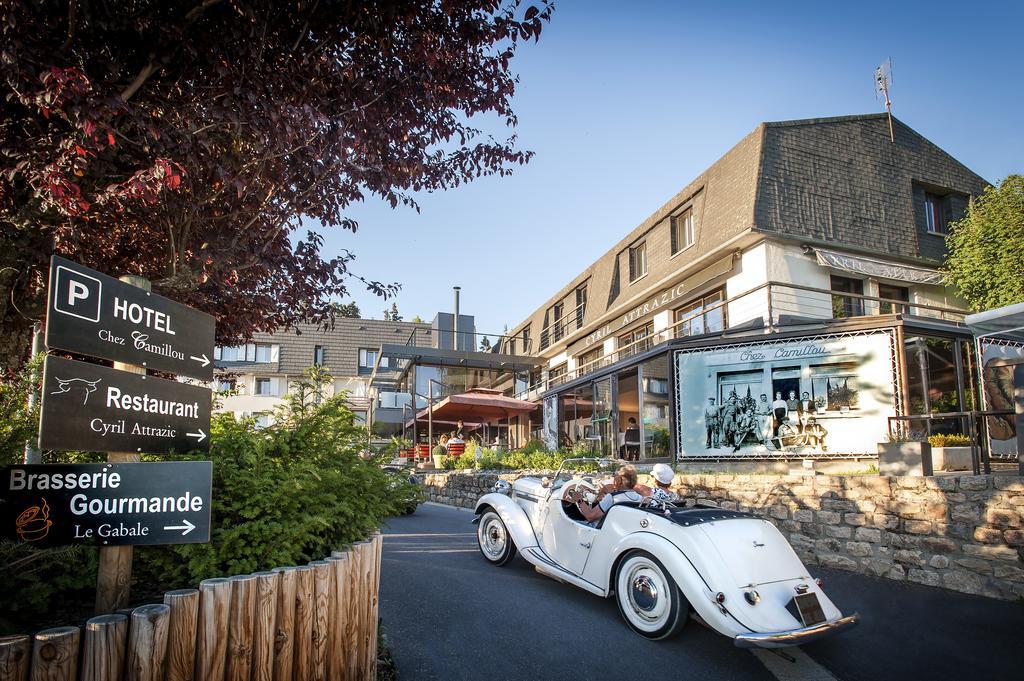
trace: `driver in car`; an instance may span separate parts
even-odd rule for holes
[[[623,465],[617,470],[610,491],[602,495],[593,506],[583,500],[581,492],[577,489],[573,490],[570,501],[576,503],[582,515],[591,523],[595,523],[607,513],[614,504],[624,502],[642,502],[643,496],[634,489],[637,485],[638,475],[635,467],[631,465]]]

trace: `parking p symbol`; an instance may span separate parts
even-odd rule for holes
[[[55,294],[53,298],[54,309],[63,314],[93,322],[99,322],[102,290],[102,283],[96,278],[63,266],[59,266],[56,273],[55,286]]]

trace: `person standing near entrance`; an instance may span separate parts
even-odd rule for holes
[[[811,400],[809,392],[804,391],[801,396],[799,413],[800,427],[801,433],[806,432],[809,419],[811,419],[815,411],[813,400]]]
[[[628,420],[628,424],[624,432],[624,442],[625,456],[626,460],[635,461],[639,461],[640,449],[640,430],[635,418],[631,417]]]
[[[740,406],[738,398],[734,390],[732,391],[728,399],[722,407],[721,413],[722,427],[722,444],[727,447],[737,445],[740,412]]]
[[[790,418],[792,427],[799,429],[802,421],[801,416],[801,404],[798,398],[795,390],[789,390],[789,397],[786,402],[787,408],[787,416]],[[795,422],[793,420],[795,416]]]
[[[780,426],[784,423],[788,413],[788,406],[786,401],[782,399],[782,392],[775,392],[775,400],[771,403],[774,419],[773,436],[777,436]]]
[[[772,406],[768,401],[767,394],[761,394],[758,402],[756,406],[757,424],[757,436],[760,444],[765,445],[773,434],[773,419]]]
[[[719,417],[720,415],[718,406],[716,406],[714,397],[709,397],[707,406],[705,407],[704,416],[706,431],[706,449],[719,448]]]

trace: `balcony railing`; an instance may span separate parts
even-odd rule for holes
[[[613,352],[583,364],[554,378],[544,377],[519,395],[524,399],[530,399],[550,389],[647,350],[666,341],[683,338],[735,336],[744,333],[768,333],[817,325],[833,319],[899,314],[962,322],[967,311],[926,303],[841,292],[782,282],[767,282],[744,292],[678,318],[669,326],[617,348]],[[694,329],[704,329],[715,327],[713,332],[694,334]]]

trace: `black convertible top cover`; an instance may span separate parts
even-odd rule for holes
[[[651,505],[636,503],[620,503],[615,505],[633,508],[667,518],[677,524],[688,527],[706,523],[733,519],[754,518],[753,514],[710,506],[698,506],[687,508],[663,508],[658,505]]]

